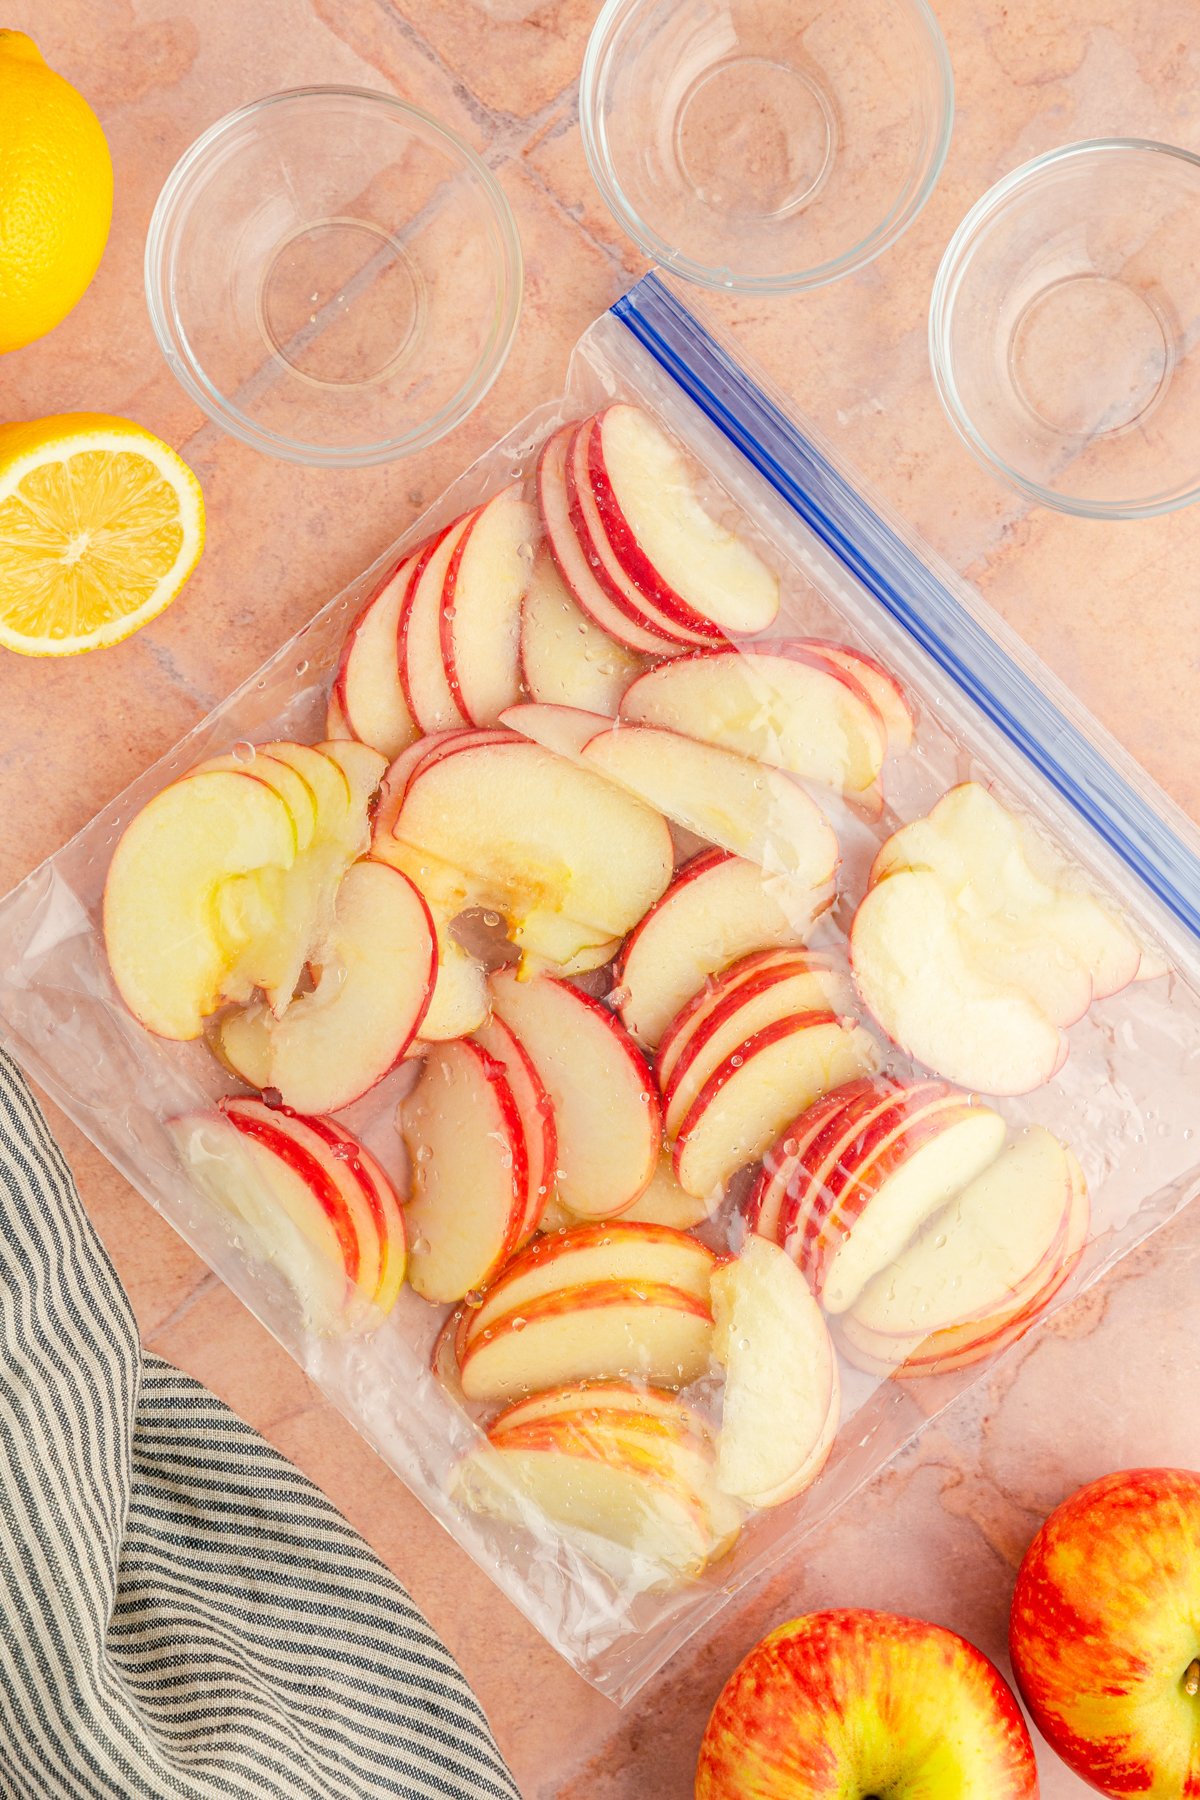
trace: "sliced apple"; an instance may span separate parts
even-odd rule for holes
[[[865,690],[877,709],[886,727],[889,753],[900,754],[911,748],[915,733],[915,714],[904,689],[894,675],[867,653],[849,646],[818,639],[786,640],[787,648],[796,648],[821,657],[848,673]]]
[[[325,720],[325,734],[327,739],[332,740],[348,739],[353,736],[337,696],[336,688],[331,691],[327,702]]]
[[[588,1382],[563,1386],[519,1400],[508,1407],[492,1421],[489,1430],[494,1436],[516,1426],[571,1414],[620,1411],[665,1420],[699,1444],[711,1446],[712,1436],[708,1424],[700,1413],[673,1393],[660,1391],[626,1382]]]
[[[239,755],[232,752],[207,759],[190,772],[191,777],[199,773],[218,772],[249,773],[276,791],[287,807],[295,827],[297,850],[302,854],[307,851],[318,831],[317,795],[302,774],[284,758],[271,755],[272,745],[261,746],[242,746]]]
[[[505,1313],[469,1343],[462,1360],[462,1388],[468,1400],[501,1400],[571,1382],[599,1379],[640,1378],[659,1388],[681,1388],[696,1380],[708,1366],[712,1325],[709,1305],[692,1294],[664,1284],[618,1281],[564,1288],[529,1301],[518,1310]]]
[[[406,706],[421,732],[436,732],[472,723],[456,700],[442,657],[441,610],[445,579],[452,560],[476,515],[473,511],[450,523],[425,546],[414,564],[400,611],[397,645],[398,666]]]
[[[353,1172],[363,1189],[380,1246],[380,1273],[372,1303],[382,1312],[389,1312],[398,1298],[406,1276],[407,1246],[404,1213],[394,1183],[366,1146],[343,1126],[326,1117],[309,1115],[304,1123],[325,1141],[335,1158]]]
[[[328,740],[316,745],[317,751],[339,767],[345,777],[350,793],[350,813],[358,829],[358,822],[369,817],[387,767],[387,758],[371,746],[354,740]]]
[[[522,601],[529,581],[537,523],[535,509],[523,499],[519,484],[497,494],[472,515],[469,524],[458,540],[446,570],[441,596],[439,623],[442,661],[456,706],[473,725],[488,726],[519,696],[519,640]]]
[[[850,795],[861,795],[877,782],[887,754],[887,729],[872,701],[852,677],[823,660],[795,650],[773,655],[766,647],[692,655],[651,670],[634,682],[621,701],[620,717],[638,724],[662,727],[726,749]]]
[[[527,1236],[537,1229],[555,1187],[558,1156],[558,1138],[554,1107],[534,1063],[517,1036],[498,1013],[493,1013],[474,1033],[474,1039],[503,1070],[511,1088],[521,1122],[526,1146],[528,1187],[526,1213],[521,1236]]]
[[[253,1085],[277,1090],[285,1103],[301,1113],[333,1113],[363,1095],[397,1065],[422,1025],[437,973],[435,930],[426,905],[410,881],[388,865],[367,857],[354,864],[339,885],[329,946],[314,991],[298,996],[279,1019],[261,1004],[230,1015],[219,1028],[220,1055],[244,1080],[267,1074]]]
[[[340,763],[311,746],[290,741],[276,741],[269,746],[272,760],[285,762],[297,772],[314,793],[316,799],[319,836],[346,841],[349,855],[360,855],[366,844],[359,834],[366,828],[367,820],[355,812],[353,796],[349,780]],[[349,742],[330,738],[329,742]]]
[[[506,709],[502,720],[503,724],[527,740],[538,744],[555,754],[586,768],[583,752],[588,741],[610,728],[611,719],[581,708],[532,702],[517,704]]]
[[[671,1019],[661,1038],[655,1061],[661,1090],[670,1080],[674,1065],[695,1033],[704,1031],[712,1014],[724,1006],[731,995],[741,987],[789,977],[809,970],[825,972],[832,983],[836,977],[839,1000],[854,992],[844,981],[844,967],[831,951],[786,946],[778,948],[752,951],[720,971],[701,986]]]
[[[576,606],[548,550],[543,547],[536,557],[521,613],[520,660],[522,679],[533,701],[577,707],[615,718],[622,693],[644,668],[643,660],[598,627]]]
[[[788,1124],[764,1155],[759,1173],[743,1204],[742,1217],[747,1230],[786,1247],[786,1211],[795,1201],[798,1184],[807,1179],[805,1152],[829,1122],[840,1118],[851,1104],[863,1096],[893,1095],[896,1085],[889,1076],[864,1076],[822,1097]]]
[[[800,894],[752,863],[720,849],[699,853],[679,870],[670,887],[630,935],[615,972],[621,1016],[636,1041],[655,1049],[672,1019],[709,978],[750,952],[777,946],[801,946],[832,897],[832,890]]]
[[[418,552],[403,559],[385,580],[360,613],[345,639],[332,691],[350,735],[382,752],[390,761],[415,739],[418,730],[407,705],[399,672],[397,648],[400,613]],[[330,732],[330,738],[343,734]]]
[[[702,1223],[710,1214],[712,1209],[708,1199],[700,1199],[685,1192],[676,1178],[669,1153],[665,1153],[660,1159],[650,1183],[634,1204],[621,1215],[624,1222],[657,1224],[684,1231]]]
[[[669,614],[675,607],[731,635],[750,635],[768,629],[779,613],[779,579],[752,547],[706,509],[681,448],[644,410],[624,402],[606,407],[588,441],[588,475],[609,540],[632,581]]]
[[[761,1156],[791,1118],[831,1090],[875,1067],[878,1049],[869,1033],[824,1011],[781,1019],[741,1045],[711,1076],[680,1125],[675,1142],[674,1169],[682,1187],[698,1197],[708,1197],[724,1187],[736,1170]]]
[[[583,757],[599,773],[626,788],[678,824],[711,843],[749,859],[768,872],[812,894],[824,896],[835,873],[838,857],[837,839],[827,819],[803,789],[780,770],[763,767],[735,753],[660,728],[629,726],[605,731],[584,745]]]
[[[586,1224],[538,1236],[507,1264],[467,1319],[463,1342],[470,1346],[508,1314],[520,1314],[534,1300],[596,1284],[669,1286],[691,1294],[702,1307],[708,1304],[710,1278],[718,1261],[713,1251],[688,1233],[650,1224],[629,1224],[621,1221]]]
[[[437,1303],[453,1302],[485,1286],[519,1243],[528,1207],[528,1175],[524,1133],[514,1096],[501,1066],[477,1044],[468,1040],[436,1046],[427,1056],[419,1083],[400,1104],[398,1123],[413,1169],[413,1195],[406,1208],[410,1284],[424,1299]]]
[[[754,1507],[772,1507],[798,1496],[817,1479],[832,1449],[839,1423],[839,1382],[833,1347],[822,1314],[801,1272],[781,1248],[751,1235],[738,1257],[724,1266],[712,1277],[713,1353],[725,1369],[722,1421],[718,1443],[718,1482],[723,1490]]]
[[[1064,1062],[1068,1047],[1065,1035],[1022,989],[990,980],[969,958],[957,926],[955,910],[942,879],[928,870],[902,870],[873,886],[855,913],[850,940],[853,974],[863,1001],[886,1033],[908,1053],[948,1079],[986,1093],[1009,1096],[1028,1092],[1050,1080]]]
[[[275,788],[243,772],[213,771],[174,782],[149,801],[127,825],[115,850],[106,880],[103,908],[105,945],[115,984],[129,1010],[150,1031],[175,1040],[189,1040],[201,1035],[205,1018],[217,1009],[240,954],[250,948],[250,935],[231,941],[218,915],[218,892],[232,881],[269,871],[280,877],[292,867],[298,850],[293,816]]]
[[[544,975],[523,981],[509,969],[493,974],[490,985],[493,1007],[526,1049],[554,1105],[558,1136],[558,1193],[564,1204],[580,1218],[612,1218],[634,1203],[652,1179],[661,1143],[661,1117],[654,1080],[643,1058],[620,1023],[606,1007],[569,984]]]

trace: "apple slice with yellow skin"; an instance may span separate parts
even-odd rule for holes
[[[638,1042],[652,1049],[658,1046],[670,1022],[710,978],[753,951],[804,944],[817,919],[832,900],[832,889],[802,897],[749,861],[721,849],[699,853],[678,871],[670,887],[631,933],[614,974],[624,1023]]]
[[[474,1039],[503,1070],[513,1094],[525,1140],[527,1160],[527,1201],[521,1236],[527,1236],[537,1229],[553,1189],[557,1173],[558,1137],[553,1104],[533,1062],[518,1038],[497,1012],[492,1014],[473,1034]]]
[[[350,814],[358,833],[364,818],[369,822],[370,811],[387,768],[387,758],[371,746],[354,740],[328,740],[316,745],[318,752],[337,765],[345,776],[350,792]]]
[[[390,866],[366,857],[353,865],[339,885],[328,951],[315,990],[298,996],[278,1019],[263,1005],[230,1014],[219,1026],[220,1057],[254,1085],[277,1090],[284,1103],[303,1113],[335,1112],[360,1097],[394,1068],[418,1034],[433,992],[437,969],[436,937],[428,909],[412,883]]]
[[[224,771],[250,773],[276,791],[287,807],[295,826],[297,850],[301,855],[310,848],[318,829],[317,801],[315,792],[301,773],[287,761],[271,755],[272,745],[242,747],[240,754],[229,753],[207,759],[189,773],[193,776],[200,773]]]
[[[674,1168],[681,1187],[700,1198],[722,1190],[739,1167],[760,1157],[788,1120],[830,1090],[872,1069],[877,1063],[877,1045],[866,1031],[819,1010],[779,1020],[745,1042],[709,1078],[681,1123],[675,1140]]]
[[[520,695],[519,643],[522,600],[529,580],[537,522],[535,509],[522,498],[519,484],[497,493],[478,510],[456,544],[445,573],[440,600],[439,625],[442,662],[456,706],[476,726],[489,726]]]
[[[397,639],[400,612],[419,551],[402,560],[367,603],[346,636],[332,690],[349,735],[369,745],[391,760],[416,738],[417,728],[406,702],[398,668]],[[343,734],[328,732],[330,738]]]
[[[183,1041],[200,1036],[206,1019],[219,1005],[245,944],[231,943],[217,911],[220,889],[241,877],[256,879],[262,871],[287,872],[297,856],[296,828],[290,811],[275,788],[245,773],[216,771],[178,780],[151,799],[127,825],[114,852],[106,880],[103,908],[105,946],[116,987],[130,1012],[156,1035]]]
[[[479,1044],[465,1040],[436,1046],[427,1056],[419,1083],[401,1103],[397,1122],[412,1165],[413,1193],[406,1209],[410,1285],[425,1299],[435,1303],[453,1302],[486,1285],[519,1245],[525,1225],[528,1194],[528,1165],[523,1129],[514,1096],[502,1068]]]
[[[852,796],[862,795],[878,781],[888,749],[886,727],[873,703],[852,676],[798,650],[774,655],[766,647],[702,653],[673,661],[648,672],[631,685],[621,701],[620,717],[633,723],[670,729]]]
[[[1039,1800],[1036,1756],[1016,1698],[996,1668],[967,1641],[936,1625],[875,1612],[846,1610],[812,1614],[780,1626],[753,1649],[725,1684],[703,1734],[695,1782],[695,1800],[847,1800],[847,1796],[910,1800]]]
[[[889,753],[900,754],[911,748],[915,733],[915,715],[905,690],[896,677],[868,653],[849,646],[818,639],[788,640],[789,646],[805,650],[827,660],[851,675],[867,693],[883,719],[887,733]]]
[[[581,1284],[533,1297],[516,1310],[503,1313],[469,1341],[460,1364],[463,1392],[470,1401],[504,1400],[570,1382],[617,1378],[639,1378],[658,1388],[683,1388],[707,1369],[711,1344],[712,1318],[708,1303],[692,1293],[665,1284],[620,1280]]]
[[[435,535],[416,558],[400,610],[397,637],[397,660],[405,703],[420,732],[428,734],[471,724],[456,699],[443,661],[441,639],[441,605],[446,575],[454,555],[474,520],[475,511],[462,515]]]
[[[644,668],[642,659],[599,628],[576,606],[547,548],[539,550],[521,608],[520,664],[523,683],[534,702],[573,706],[615,718],[622,693]]]
[[[796,1497],[817,1479],[833,1447],[839,1423],[839,1385],[836,1360],[826,1324],[802,1274],[785,1252],[758,1236],[749,1237],[739,1256],[715,1272],[712,1282],[713,1352],[725,1370],[722,1422],[718,1442],[718,1481],[721,1488],[752,1507],[771,1507]]]
[[[269,747],[272,758],[277,761],[284,761],[298,773],[312,790],[316,798],[319,836],[343,838],[360,830],[363,821],[353,815],[353,798],[348,778],[340,764],[315,747],[290,741],[276,741]]]
[[[609,1009],[567,983],[543,975],[524,980],[509,969],[493,974],[489,984],[493,1008],[513,1031],[531,1059],[554,1106],[558,1138],[556,1188],[563,1203],[580,1218],[614,1218],[639,1197],[653,1177],[661,1145],[661,1114],[654,1080],[642,1055]]]
[[[635,1287],[644,1284],[679,1288],[707,1307],[712,1273],[718,1263],[714,1252],[686,1232],[649,1224],[587,1223],[537,1237],[510,1260],[467,1318],[463,1342],[469,1346],[505,1315],[518,1314],[533,1301],[588,1285],[622,1283]]]

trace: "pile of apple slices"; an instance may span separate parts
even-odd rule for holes
[[[1006,1122],[993,1109],[940,1081],[909,1081],[874,1075],[832,1092],[794,1121],[766,1156],[745,1210],[752,1233],[787,1250],[822,1308],[839,1319],[841,1345],[852,1363],[875,1373],[936,1374],[973,1362],[1013,1341],[1042,1312],[1069,1276],[1086,1242],[1089,1214],[1085,1181],[1074,1154],[1047,1131],[1035,1126],[1009,1140]]]
[[[879,850],[850,934],[855,979],[864,1002],[887,1034],[911,1056],[948,1079],[993,1095],[1016,1095],[1040,1086],[1058,1072],[1068,1053],[1067,1027],[1082,1018],[1094,1001],[1111,995],[1143,974],[1143,950],[1123,923],[1092,894],[1079,891],[1047,845],[981,785],[969,782],[946,793],[929,815],[900,829]]]
[[[260,1252],[279,1267],[303,1301],[311,1328],[344,1330],[348,1324],[370,1324],[393,1308],[406,1277],[406,1218],[393,1184],[368,1149],[346,1128],[326,1117],[309,1117],[247,1097],[229,1097],[216,1110],[179,1117],[168,1126],[182,1162],[202,1191],[251,1235]]]

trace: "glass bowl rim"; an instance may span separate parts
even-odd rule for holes
[[[361,467],[383,464],[428,447],[462,422],[492,387],[507,359],[517,327],[523,290],[523,253],[514,214],[500,183],[479,154],[450,128],[417,105],[383,91],[344,84],[318,84],[278,91],[237,107],[208,125],[180,154],[159,191],[148,228],[143,263],[146,302],[156,341],[172,373],[206,416],[239,441],[283,460],[308,466]],[[389,114],[437,141],[477,184],[496,227],[500,250],[500,304],[483,352],[454,396],[435,414],[401,436],[359,444],[331,446],[285,436],[255,422],[210,381],[191,349],[176,306],[173,275],[177,234],[216,151],[240,128],[271,110],[334,98],[362,103],[365,110]]]
[[[724,292],[777,293],[814,290],[860,270],[893,245],[924,208],[939,180],[948,154],[955,118],[955,94],[952,62],[942,28],[929,0],[892,0],[920,25],[937,83],[937,131],[931,136],[928,162],[921,180],[907,188],[885,217],[846,253],[809,268],[778,275],[724,274],[685,255],[680,246],[668,245],[626,200],[608,155],[601,103],[615,32],[646,0],[605,0],[590,32],[584,56],[579,85],[579,119],[584,152],[592,178],[612,216],[646,255],[666,270],[708,289]]]
[[[1001,177],[972,204],[949,240],[938,267],[931,294],[928,322],[928,348],[935,389],[950,423],[977,460],[1038,503],[1080,517],[1103,519],[1149,518],[1180,509],[1200,499],[1200,468],[1195,481],[1186,490],[1166,496],[1152,495],[1141,501],[1099,501],[1063,494],[1024,475],[993,450],[959,401],[951,345],[951,331],[957,297],[973,245],[1014,198],[1036,187],[1047,171],[1074,160],[1099,162],[1112,153],[1161,158],[1191,166],[1200,178],[1200,155],[1181,147],[1141,137],[1101,137],[1080,140],[1038,155]]]

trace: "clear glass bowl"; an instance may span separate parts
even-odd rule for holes
[[[766,292],[814,288],[861,268],[897,239],[924,205],[938,178],[950,142],[954,84],[944,38],[926,0],[607,0],[589,39],[581,80],[580,120],[589,167],[611,212],[645,253],[666,268],[710,288]]]
[[[332,466],[374,465],[417,451],[446,433],[468,413],[495,380],[512,341],[521,300],[522,259],[515,223],[500,186],[478,156],[435,119],[396,98],[363,90],[327,87],[284,92],[244,107],[211,126],[182,156],[159,195],[146,241],[145,276],[149,311],[160,346],[181,384],[217,424],[253,447],[295,462]]]
[[[1177,148],[1140,140],[1087,141],[1055,151],[1018,169],[991,189],[966,216],[943,257],[930,304],[930,351],[936,383],[950,419],[977,457],[1035,500],[1082,516],[1131,518],[1169,511],[1196,500],[1200,486],[1200,158]]]

